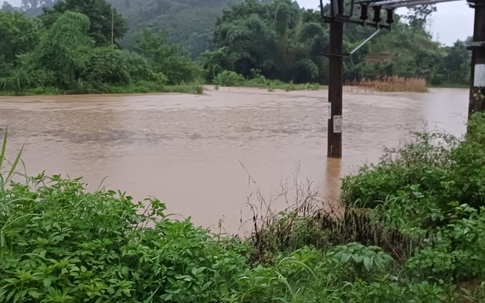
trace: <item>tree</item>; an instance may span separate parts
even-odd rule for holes
[[[168,44],[165,37],[158,33],[154,33],[147,29],[143,29],[137,39],[137,42],[134,48],[135,52],[143,56],[150,64],[154,72],[164,74],[167,78],[169,84],[179,84],[183,82],[190,82],[197,79],[200,73],[198,66],[184,54],[183,48],[179,45],[175,44]]]
[[[449,48],[446,56],[444,59],[444,66],[447,72],[448,76],[447,82],[448,81],[452,83],[465,84],[468,80],[469,76],[470,60],[470,54],[466,46],[465,42],[458,40],[453,46]]]
[[[80,85],[78,81],[90,58],[89,54],[91,53],[94,45],[94,40],[87,35],[90,28],[89,18],[85,15],[74,12],[67,12],[60,15],[48,31],[42,38],[34,53],[32,54],[31,61],[36,64],[43,70],[52,73],[54,77],[56,86],[60,88],[74,90],[79,89]]]
[[[39,40],[39,36],[42,32],[42,25],[38,20],[27,18],[24,14],[17,12],[0,12],[0,54],[8,64],[16,66],[18,62],[18,56],[26,53],[34,49]]]
[[[413,6],[408,8],[409,11],[407,17],[409,24],[413,30],[413,33],[419,30],[421,31],[425,31],[425,27],[427,22],[428,17],[433,13],[437,11],[436,6],[431,4],[423,4],[425,5]]]
[[[90,23],[90,27],[88,31],[89,36],[94,39],[96,46],[105,46],[113,43],[117,40],[123,38],[127,30],[125,25],[125,21],[121,15],[117,13],[116,9],[109,3],[105,0],[62,0],[57,2],[56,2],[52,8],[43,8],[43,14],[40,18],[48,28],[53,25],[60,16],[67,11],[76,12],[86,15],[89,19]]]
[[[150,28],[153,32],[163,32],[167,34],[166,39],[168,43],[174,43],[183,45],[193,59],[197,58],[207,50],[215,50],[215,45],[213,39],[215,24],[216,19],[221,16],[224,9],[229,9],[231,5],[241,2],[241,0],[109,0],[127,19],[127,24],[130,29],[121,43],[125,47],[129,47],[134,44],[139,32],[146,27]]]
[[[323,57],[323,50],[326,46],[328,38],[327,32],[317,20],[313,11],[305,11],[299,8],[297,4],[288,0],[278,0],[270,4],[263,4],[254,0],[247,0],[241,4],[233,6],[232,10],[224,12],[223,16],[217,20],[214,40],[219,48],[225,52],[224,56],[218,55],[217,58],[223,58],[224,62],[217,64],[212,61],[217,57],[206,54],[204,58],[206,60],[205,65],[215,67],[219,65],[250,78],[252,70],[259,70],[267,78],[298,82],[324,81],[326,77],[326,63]]]

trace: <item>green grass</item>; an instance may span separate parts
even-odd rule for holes
[[[197,83],[193,83],[174,85],[160,85],[153,82],[144,81],[122,86],[110,86],[106,85],[97,89],[92,88],[84,90],[72,91],[62,90],[57,88],[47,87],[40,87],[21,92],[0,91],[0,96],[23,96],[46,95],[61,95],[84,94],[128,94],[151,93],[176,93],[199,94],[203,93],[203,88],[201,84]]]
[[[469,89],[470,87],[471,86],[464,84],[460,84],[446,83],[444,84],[438,85],[434,85],[428,84],[427,87],[432,88],[448,88],[465,89]]]
[[[286,83],[282,81],[278,80],[267,80],[263,83],[257,79],[251,79],[238,83],[238,86],[245,87],[250,87],[257,88],[266,89],[271,92],[275,90],[294,91],[311,90],[317,90],[323,88],[317,83],[310,83],[300,84]]]
[[[316,83],[308,83],[302,84],[286,83],[282,81],[278,80],[271,80],[261,75],[255,77],[251,79],[247,79],[233,71],[228,71],[226,70],[219,74],[212,80],[212,84],[216,85],[216,87],[252,87],[256,88],[267,89],[270,93],[277,89],[286,91],[301,90],[318,90],[320,87],[320,85]]]

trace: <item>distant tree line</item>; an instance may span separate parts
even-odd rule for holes
[[[109,91],[109,87],[133,85],[144,83],[154,89],[167,84],[189,83],[201,78],[208,83],[224,71],[233,71],[247,78],[260,77],[298,83],[316,82],[324,84],[328,81],[328,61],[323,55],[328,48],[329,32],[328,26],[321,22],[319,12],[300,8],[297,2],[289,0],[261,1],[253,0],[118,0],[24,0],[18,9],[4,2],[0,14],[0,91],[23,91],[34,88],[49,87],[71,91],[88,92]],[[428,16],[436,10],[431,5],[414,8],[408,15],[397,16],[391,31],[380,34],[353,55],[345,58],[345,81],[349,82],[394,75],[423,78],[433,85],[457,85],[468,84],[470,55],[466,48],[467,41],[458,41],[452,46],[443,46],[433,40],[425,27]],[[350,51],[370,35],[374,29],[346,24],[344,43],[345,50]]]
[[[195,80],[200,77],[200,67],[188,57],[180,45],[167,43],[165,35],[145,29],[140,30],[133,44],[128,48],[121,49],[117,44],[127,32],[126,21],[111,4],[103,0],[67,0],[56,2],[53,6],[42,8],[42,14],[34,18],[29,18],[23,13],[16,10],[0,13],[0,90],[5,91],[23,92],[32,89],[52,88],[69,92],[111,92],[113,87],[120,87],[134,85],[144,86],[146,90],[161,90],[167,84],[174,85]]]

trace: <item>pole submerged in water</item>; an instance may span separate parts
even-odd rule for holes
[[[474,34],[472,42],[468,48],[472,50],[471,71],[470,99],[469,108],[469,116],[476,112],[485,112],[485,0],[467,0],[470,6],[475,9]]]
[[[328,109],[329,113],[328,120],[328,131],[327,154],[329,158],[342,158],[342,112],[343,88],[343,23],[335,19],[330,21],[330,47],[327,56],[329,59],[329,76],[328,99]],[[333,0],[333,2],[337,2],[339,4],[331,7],[338,7],[339,10],[343,8],[343,0]],[[338,13],[333,10],[332,15],[336,16]]]

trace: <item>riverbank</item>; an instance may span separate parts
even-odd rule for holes
[[[43,95],[47,96],[52,95],[68,95],[91,94],[128,94],[151,93],[176,93],[199,94],[203,93],[203,86],[197,83],[184,84],[178,85],[159,85],[155,83],[147,82],[140,83],[135,83],[125,86],[107,86],[100,90],[90,90],[86,91],[80,90],[63,90],[51,87],[44,87],[29,89],[25,91],[19,92],[0,91],[0,96],[38,96]]]
[[[267,90],[268,92],[281,91],[310,91],[329,88],[315,83],[304,83],[300,84],[288,83],[277,80],[268,80],[262,76],[252,79],[246,79],[239,75],[229,72],[227,72],[216,79],[214,79],[214,83],[204,85],[198,82],[176,85],[161,85],[157,83],[148,81],[136,82],[129,85],[121,86],[114,86],[106,85],[102,89],[90,90],[85,91],[81,89],[74,91],[48,87],[35,88],[20,92],[0,92],[0,95],[7,96],[53,95],[99,94],[128,94],[151,93],[175,93],[202,94],[206,89],[217,90],[222,87],[245,88],[254,88]],[[344,86],[349,91],[364,91],[388,93],[410,92],[427,93],[429,88],[468,88],[460,85],[450,87],[444,86],[432,87],[434,86],[426,86],[425,80],[417,79],[407,80],[403,78],[395,77],[391,77],[381,81],[366,81],[352,85]]]

